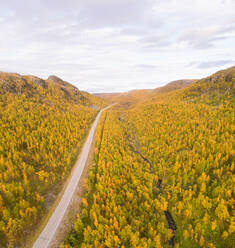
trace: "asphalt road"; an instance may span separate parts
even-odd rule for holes
[[[34,244],[32,248],[47,248],[52,240],[60,224],[69,205],[79,181],[86,163],[93,138],[96,127],[101,114],[103,111],[111,107],[113,105],[110,105],[99,112],[93,124],[88,137],[82,149],[79,159],[74,166],[73,173],[65,191],[63,196],[62,197],[55,210],[51,216],[45,227]]]

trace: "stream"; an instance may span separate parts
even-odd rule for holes
[[[128,135],[129,146],[132,152],[136,153],[137,154],[148,164],[149,164],[149,170],[152,175],[153,173],[153,167],[150,161],[145,157],[143,155],[139,150],[140,145],[136,139],[137,138],[133,135],[135,143],[135,148],[134,148],[133,143],[130,139],[130,136]],[[173,235],[172,236],[170,240],[169,239],[169,244],[173,247],[174,247],[175,233],[175,232],[177,228],[176,224],[169,210],[164,211],[164,212],[168,225],[169,229],[172,230]],[[160,190],[162,190],[162,179],[159,178],[156,184],[156,187]]]

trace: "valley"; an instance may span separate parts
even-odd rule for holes
[[[44,80],[31,76],[22,76],[18,74],[0,73],[0,170],[0,242],[2,247],[24,247],[29,244],[29,237],[35,234],[43,221],[48,220],[33,247],[42,248],[48,247],[77,187],[94,136],[95,145],[92,163],[86,181],[86,190],[79,205],[77,217],[72,229],[59,248],[88,247],[136,247],[142,248],[159,247],[207,247],[212,248],[223,247],[232,248],[235,242],[234,201],[234,179],[235,83],[235,66],[201,79],[173,81],[163,87],[151,90],[135,90],[123,93],[93,95],[80,91],[70,84],[54,76]],[[57,196],[68,177],[70,178],[65,191],[59,201]],[[80,152],[80,160],[75,164],[76,158]],[[51,206],[58,201],[54,209]]]
[[[124,94],[104,96],[111,101],[119,101],[118,105],[104,114],[98,127],[96,138],[96,152],[95,157],[96,167],[91,170],[88,179],[88,192],[84,197],[81,210],[77,220],[74,224],[74,231],[67,237],[62,248],[81,247],[217,247],[233,247],[235,239],[234,232],[235,223],[233,218],[234,204],[234,128],[235,66],[226,70],[218,72],[207,78],[194,81],[186,88],[170,91],[166,90],[160,93],[137,91]]]

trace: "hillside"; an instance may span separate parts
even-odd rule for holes
[[[225,70],[219,71],[212,75],[206,78],[204,78],[195,82],[191,87],[187,88],[188,89],[184,91],[184,98],[186,99],[190,99],[190,101],[197,101],[204,102],[212,104],[218,104],[223,101],[227,100],[234,103],[235,87],[235,66]]]
[[[104,104],[103,100],[93,96],[88,93],[79,91],[76,87],[54,76],[49,77],[46,81],[34,76],[22,76],[18,74],[0,72],[0,76],[0,246],[3,247],[18,245],[22,245],[27,237],[31,235],[31,231],[35,229],[40,220],[50,208],[55,199],[57,194],[70,171],[81,146],[92,123],[100,107]]]
[[[121,96],[119,95],[123,93],[95,93],[92,95],[102,98],[107,99],[115,97],[119,96]]]
[[[178,80],[170,82],[167,84],[161,87],[153,89],[149,89],[131,90],[127,92],[121,93],[107,93],[93,94],[96,96],[104,99],[110,102],[117,102],[122,103],[123,107],[132,107],[133,105],[142,101],[148,101],[149,99],[153,99],[159,96],[160,95],[184,88],[196,81],[197,80],[188,79],[184,79],[182,80]]]
[[[96,148],[95,165],[89,175],[88,182],[88,192],[84,197],[81,210],[75,223],[73,232],[69,235],[62,246],[67,248],[78,247],[154,247],[197,248],[201,247],[210,248],[234,247],[235,238],[234,205],[234,176],[235,152],[234,121],[235,111],[234,76],[235,68],[233,67],[192,83],[190,86],[179,90],[158,94],[149,99],[142,99],[124,109],[125,103],[121,101],[120,105],[104,114],[98,128],[96,139]]]
[[[180,89],[184,88],[188,86],[197,80],[189,79],[182,79],[184,80],[179,80],[173,81],[169,83],[164,86],[157,88],[154,90],[154,93],[166,93]]]
[[[79,91],[76,87],[69,83],[55,76],[49,76],[47,80],[44,80],[35,76],[27,75],[23,76],[19,75],[21,74],[0,72],[0,90],[1,94],[17,94],[19,95],[24,94],[27,98],[32,97],[39,97],[42,102],[46,101],[50,98],[57,98],[61,100],[65,100],[76,104],[80,104],[84,106],[97,106],[97,107],[101,106],[102,102],[103,101],[86,92]]]

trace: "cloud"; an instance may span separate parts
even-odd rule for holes
[[[182,78],[194,78],[203,77],[212,72],[211,68],[215,68],[214,64],[205,64],[205,58],[209,61],[234,61],[235,18],[234,14],[235,2],[231,0],[222,0],[206,1],[202,0],[192,1],[184,0],[180,1],[174,0],[77,0],[25,0],[21,1],[15,0],[1,0],[0,5],[0,25],[1,29],[0,44],[0,66],[1,70],[18,72],[22,74],[33,74],[46,78],[51,74],[55,74],[85,90],[99,89],[99,91],[121,91],[133,88],[157,87],[160,83]],[[197,61],[193,66],[188,66],[189,61]],[[217,67],[227,65],[217,62]],[[146,82],[157,82],[152,84]]]
[[[13,10],[13,11],[19,20],[31,19],[40,20],[41,24],[45,23],[49,24],[53,24],[55,21],[62,24],[64,21],[74,23],[83,29],[92,29],[108,27],[116,27],[140,24],[142,25],[151,23],[152,25],[155,24],[155,18],[152,13],[152,8],[154,4],[155,0],[144,0],[140,1],[130,0],[81,0],[80,1],[74,0],[37,0],[33,1],[29,0],[24,0],[24,4],[16,0],[3,1],[4,2],[2,7],[8,10]]]
[[[170,36],[168,37],[164,35],[148,35],[143,37],[138,41],[141,43],[142,43],[144,48],[161,48],[169,46],[172,44],[170,40]]]
[[[227,34],[232,33],[235,31],[235,26],[231,26],[225,27],[217,25],[218,26],[212,26],[200,27],[189,30],[185,32],[180,36],[179,41],[184,41],[188,43],[191,46],[198,49],[205,49],[213,47],[215,42],[219,40],[223,40],[235,37]]]
[[[146,64],[140,64],[136,65],[137,68],[146,69],[154,69],[158,68],[158,66]]]
[[[207,61],[196,63],[198,62],[193,62],[188,65],[190,66],[195,65],[198,67],[196,68],[202,69],[213,68],[227,65],[231,65],[235,63],[235,61],[231,60],[217,60],[215,61]]]
[[[151,12],[151,8],[153,4],[152,0],[137,1],[133,0],[124,0],[114,1],[90,1],[86,2],[83,6],[81,6],[82,10],[78,16],[83,19],[83,24],[89,28],[112,27],[116,27],[132,25],[140,24],[142,25],[150,19],[146,13]]]

